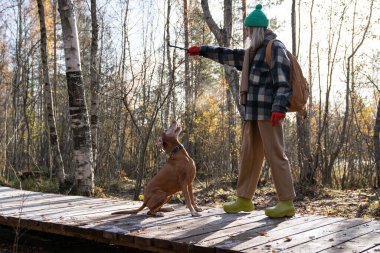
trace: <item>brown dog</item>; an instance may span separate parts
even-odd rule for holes
[[[192,216],[199,216],[202,209],[197,206],[194,200],[192,185],[196,172],[196,168],[194,162],[178,140],[178,137],[182,129],[174,120],[170,127],[162,132],[162,136],[158,138],[157,145],[159,148],[164,150],[169,156],[169,157],[163,167],[149,182],[145,188],[144,193],[144,200],[142,206],[136,210],[116,212],[111,214],[135,214],[147,207],[151,210],[147,213],[150,215],[157,216],[163,216],[163,214],[158,211],[173,211],[173,208],[162,208],[162,206],[170,200],[173,194],[182,191],[186,202],[186,204],[190,211]]]

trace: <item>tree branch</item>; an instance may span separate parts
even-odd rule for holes
[[[208,0],[201,0],[201,4],[203,12],[203,18],[212,32],[216,38],[218,42],[219,45],[222,45],[223,43],[222,33],[221,30],[212,17],[209,7]]]

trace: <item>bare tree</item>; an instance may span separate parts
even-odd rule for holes
[[[53,26],[53,101],[57,101],[56,95],[57,93],[58,73],[57,54],[57,0],[53,0],[52,10]],[[54,107],[53,110],[55,109]]]
[[[73,2],[70,0],[58,0],[58,9],[60,13],[63,37],[65,57],[67,86],[69,98],[69,108],[71,119],[71,128],[73,133],[74,151],[74,159],[76,164],[75,179],[75,184],[79,192],[86,195],[92,195],[94,188],[94,182],[93,159],[89,120],[85,97],[85,92],[83,84],[81,68],[80,54],[76,21]]]
[[[244,21],[246,17],[246,0],[242,0],[242,20]],[[243,29],[243,37],[244,39],[247,38],[247,33],[246,29]]]
[[[18,0],[17,3],[18,11],[17,28],[16,53],[15,57],[16,61],[15,72],[12,82],[13,106],[13,131],[14,135],[12,139],[13,139],[13,150],[12,165],[14,169],[18,169],[20,164],[20,158],[18,155],[19,128],[20,120],[20,92],[22,69],[21,56],[21,52],[23,45],[23,40],[22,27],[23,21],[22,10],[22,1]]]
[[[220,46],[229,47],[231,42],[232,22],[232,0],[224,0],[224,25],[222,29],[217,25],[212,16],[209,7],[208,0],[202,0],[201,3],[204,15],[203,16],[204,19],[211,31],[214,35],[219,45]],[[224,66],[225,77],[229,85],[230,93],[231,91],[236,106],[240,114],[241,118],[244,118],[244,114],[243,109],[239,102],[239,76],[236,70],[232,67],[228,66]]]
[[[51,166],[53,169],[52,174],[56,176],[61,184],[65,181],[65,175],[63,162],[59,145],[59,142],[56,130],[56,125],[53,100],[52,95],[50,82],[48,65],[47,58],[47,40],[44,9],[43,2],[42,0],[37,0],[38,10],[40,23],[41,43],[40,47],[41,53],[42,68],[43,72],[44,90],[44,95],[46,107],[46,111],[47,129],[49,129],[49,134],[51,154],[51,159],[52,163]]]
[[[310,18],[310,31],[309,54],[309,80],[308,80],[310,92],[309,97],[309,110],[308,115],[310,116],[306,118],[298,112],[296,116],[297,122],[298,148],[298,161],[300,168],[300,183],[308,185],[313,185],[316,183],[315,176],[315,171],[312,166],[313,162],[313,159],[311,151],[310,118],[312,115],[312,105],[313,101],[312,96],[312,61],[311,54],[312,56],[313,34],[313,12],[314,0],[312,0],[309,14]],[[292,2],[292,52],[295,56],[297,53],[297,46],[299,49],[299,45],[296,45],[297,36],[296,35],[296,10],[295,12],[296,1],[294,0]],[[298,24],[299,27],[302,24]]]
[[[166,56],[168,72],[168,80],[169,86],[173,85],[175,81],[175,70],[176,52],[177,51],[173,50],[173,56],[172,58],[171,51],[167,48],[166,52]],[[165,31],[166,44],[169,45],[171,41],[170,30],[171,5],[171,0],[167,0],[167,10],[165,26],[166,30]],[[175,92],[173,88],[172,92],[173,92],[169,98],[164,106],[163,121],[163,125],[169,125],[169,119],[170,109],[172,102],[171,98],[175,96],[174,92]]]
[[[187,145],[189,141],[189,135],[191,130],[192,120],[192,115],[193,113],[191,112],[192,104],[191,106],[192,100],[192,93],[190,84],[189,72],[190,74],[189,63],[189,58],[188,54],[185,54],[185,71],[184,78],[185,100],[185,125],[188,130],[190,130],[185,132],[184,144]],[[188,2],[189,1],[185,0],[183,2],[183,15],[184,37],[185,40],[184,43],[185,48],[189,48],[189,30],[188,9]]]
[[[98,116],[99,98],[98,94],[99,90],[99,80],[98,67],[99,63],[98,50],[98,32],[97,7],[96,0],[91,0],[91,22],[92,28],[91,51],[91,62],[90,66],[91,84],[91,135],[92,139],[93,161],[93,166],[96,171],[97,165],[97,155],[98,149],[97,151],[98,141]]]
[[[8,152],[7,148],[8,144],[8,127],[9,95],[9,91],[10,75],[8,67],[8,63],[6,59],[7,47],[5,44],[5,35],[0,25],[0,33],[3,42],[0,42],[0,100],[2,103],[2,112],[5,114],[0,114],[1,118],[0,145],[2,155],[0,157],[0,177],[7,178],[6,172],[8,167]]]
[[[326,168],[325,169],[323,175],[323,183],[326,185],[331,185],[332,181],[332,174],[333,167],[346,139],[349,117],[350,107],[351,103],[350,98],[350,90],[351,84],[350,77],[352,77],[353,59],[359,49],[363,44],[364,41],[367,36],[368,29],[371,22],[372,13],[374,0],[371,0],[369,10],[369,14],[367,18],[367,23],[363,31],[361,39],[357,45],[352,44],[352,50],[350,54],[346,60],[346,83],[345,106],[345,110],[343,120],[342,128],[340,133],[338,137],[337,136],[338,141],[336,147],[332,152]],[[355,7],[357,2],[355,1]],[[354,17],[355,20],[355,14]]]
[[[233,99],[242,119],[244,118],[244,113],[243,108],[240,104],[239,99],[239,75],[236,69],[230,66],[224,65],[225,78],[228,84],[227,95],[227,104],[229,132],[229,136],[228,145],[231,171],[237,171],[238,162],[237,161],[236,135],[234,129],[232,129],[236,124],[234,118],[234,107],[232,102],[232,98]],[[228,47],[231,45],[232,28],[232,0],[224,0],[223,27],[222,29],[217,25],[212,16],[209,7],[208,0],[202,0],[201,3],[204,16],[203,17],[209,28],[214,35],[220,47],[221,46]]]
[[[329,13],[329,29],[327,43],[328,43],[327,58],[326,90],[325,95],[324,106],[322,105],[322,101],[320,101],[320,108],[319,106],[320,115],[318,131],[316,138],[316,149],[314,157],[314,168],[321,167],[322,171],[322,179],[326,173],[325,173],[329,158],[329,151],[327,151],[327,143],[329,139],[329,132],[330,128],[327,126],[330,124],[329,119],[330,121],[329,113],[331,105],[329,101],[331,95],[332,81],[335,69],[335,64],[337,61],[337,57],[339,46],[341,42],[341,38],[342,28],[347,10],[348,5],[344,5],[339,18],[339,23],[337,26],[333,21],[333,8],[334,7],[330,6]],[[319,51],[317,51],[318,55],[318,65],[320,61]],[[319,100],[322,100],[321,95]],[[337,37],[335,40],[335,35]],[[320,89],[321,91],[321,84]],[[320,78],[320,72],[319,75]]]
[[[375,120],[373,130],[373,138],[374,154],[376,172],[377,178],[377,182],[375,182],[375,187],[380,188],[380,96],[378,96],[377,108]],[[369,84],[373,86],[378,95],[379,93],[380,95],[380,86],[377,82],[378,82],[378,74],[380,74],[378,64],[378,60],[380,57],[380,52],[378,52],[376,56],[372,59],[373,65],[375,69],[375,75],[371,73],[371,74],[366,73],[364,74]]]
[[[376,119],[374,129],[374,133],[373,137],[374,141],[374,153],[376,166],[377,180],[377,187],[380,188],[380,136],[379,138],[380,130],[380,99],[379,99],[377,107]]]

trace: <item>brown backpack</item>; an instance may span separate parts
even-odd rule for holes
[[[309,86],[306,79],[304,77],[300,66],[295,56],[287,50],[286,51],[288,57],[290,61],[290,82],[292,89],[292,96],[289,98],[290,106],[288,111],[291,112],[300,112],[298,111],[306,112],[306,106],[309,96]],[[269,67],[270,66],[271,58],[272,50],[271,52],[272,45],[275,39],[273,39],[268,42],[266,49],[266,53],[265,60]]]

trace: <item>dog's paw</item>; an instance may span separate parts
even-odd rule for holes
[[[156,212],[148,211],[147,214],[148,215],[155,217],[164,217],[164,213],[162,212]]]
[[[190,214],[194,217],[198,217],[202,215],[197,212],[193,212]]]
[[[162,212],[157,212],[155,216],[158,217],[164,217],[164,213]]]
[[[193,208],[198,212],[202,212],[204,210],[201,208],[196,206],[196,207]]]
[[[172,207],[161,207],[159,210],[162,212],[171,212],[176,210]]]

